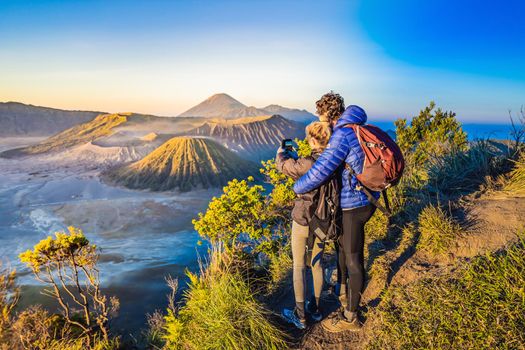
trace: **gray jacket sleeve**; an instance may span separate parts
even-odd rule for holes
[[[277,170],[295,180],[299,178],[303,175],[307,173],[314,163],[313,159],[306,158],[302,158],[294,159],[285,152],[278,152],[276,158],[276,166]]]

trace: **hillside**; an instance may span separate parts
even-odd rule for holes
[[[23,136],[42,136],[51,135],[72,127],[78,124],[84,123],[92,120],[103,112],[85,111],[72,111],[36,106],[15,102],[1,102],[0,105],[0,136],[4,137]]]
[[[99,138],[113,134],[113,128],[127,121],[129,114],[103,114],[98,116],[93,120],[89,122],[72,127],[41,142],[35,145],[23,148],[10,150],[3,152],[0,155],[7,158],[28,155],[42,154],[42,153],[62,151],[71,147],[91,142]]]
[[[286,138],[304,138],[304,125],[297,122],[291,121],[279,115],[251,118],[243,118],[217,122],[207,122],[201,126],[186,132],[187,135],[211,137],[229,149],[236,152],[240,155],[247,158],[261,160],[273,157],[282,140]]]
[[[247,106],[227,94],[220,93],[212,96],[202,102],[179,115],[179,117],[195,117],[220,118],[229,119],[278,114],[283,116],[289,119],[303,122],[316,119],[314,115],[305,110],[293,109],[273,104],[263,108],[259,108],[251,106]]]
[[[148,189],[160,191],[177,189],[181,191],[187,191],[193,188],[206,188],[224,185],[233,178],[244,177],[257,173],[257,165],[240,158],[232,152],[212,140],[200,138],[180,137],[174,137],[163,144],[141,160],[131,164],[105,172],[103,178],[130,188],[139,189]]]

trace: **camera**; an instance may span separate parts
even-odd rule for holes
[[[293,142],[293,140],[291,139],[283,139],[281,145],[282,149],[289,151],[294,151]]]

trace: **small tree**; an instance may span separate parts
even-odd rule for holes
[[[250,177],[246,180],[231,180],[223,190],[223,194],[219,197],[214,197],[210,203],[205,213],[199,213],[198,219],[193,220],[194,227],[198,233],[214,242],[222,242],[226,248],[233,248],[239,244],[251,246],[257,251],[267,253],[274,251],[273,232],[276,221],[270,209],[268,200],[264,193],[263,186],[249,184],[254,179]],[[247,235],[243,239],[242,235]]]
[[[117,312],[119,305],[118,299],[114,297],[108,298],[100,291],[99,271],[97,267],[99,256],[97,247],[89,242],[80,229],[73,227],[69,227],[67,232],[56,232],[55,237],[49,236],[35,245],[33,249],[20,254],[20,258],[32,271],[36,279],[48,286],[43,293],[57,300],[63,312],[64,317],[68,325],[81,331],[81,335],[93,340],[99,330],[102,334],[104,340],[108,341],[109,318]],[[76,314],[74,308],[80,308],[80,314]]]
[[[271,193],[269,195],[269,205],[268,210],[273,210],[276,215],[280,215],[282,218],[289,217],[291,209],[293,206],[293,202],[296,196],[293,190],[294,180],[283,174],[277,170],[275,161],[273,159],[261,162],[263,167],[259,170],[263,174],[267,183],[269,183],[272,187]]]
[[[411,155],[414,159],[415,164],[421,165],[427,161],[457,151],[464,151],[468,148],[467,135],[462,129],[461,123],[455,117],[455,113],[442,111],[440,108],[435,109],[435,102],[430,102],[429,106],[420,111],[419,115],[413,118],[408,126],[406,119],[399,119],[395,121],[396,129],[397,142],[405,155]]]
[[[240,245],[251,246],[255,253],[263,253],[269,256],[276,254],[286,243],[291,222],[290,218],[293,202],[296,197],[293,188],[294,181],[277,170],[274,160],[263,161],[261,171],[272,190],[268,193],[264,185],[253,184],[254,178],[250,176],[245,180],[232,180],[223,189],[223,194],[219,197],[214,197],[209,204],[205,213],[199,213],[197,219],[193,220],[194,228],[200,235],[209,239],[213,242],[222,242],[227,249]]]

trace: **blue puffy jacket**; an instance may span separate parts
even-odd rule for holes
[[[348,163],[355,173],[360,174],[362,171],[365,155],[359,144],[357,137],[352,128],[343,126],[350,124],[364,124],[367,120],[367,116],[364,110],[358,106],[350,105],[343,113],[335,125],[333,133],[328,146],[320,156],[310,170],[304,175],[297,180],[294,186],[294,191],[298,194],[304,194],[322,185],[338,168],[344,162]],[[369,201],[365,193],[355,189],[358,182],[354,174],[350,177],[349,170],[345,168],[342,173],[341,205],[342,209],[351,209],[368,205]],[[380,196],[380,192],[371,192],[377,200]]]

